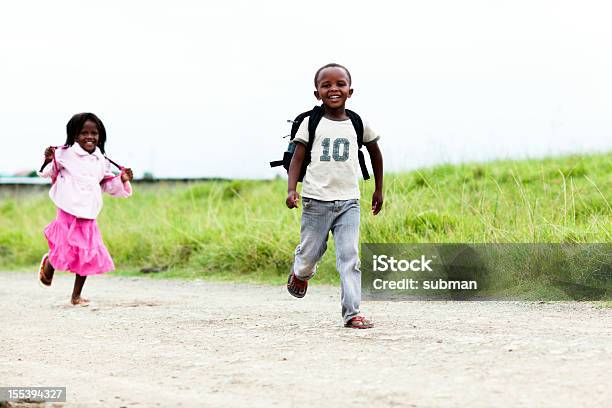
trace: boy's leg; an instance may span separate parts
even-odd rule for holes
[[[359,314],[359,310],[361,298],[361,276],[359,254],[359,235],[360,209],[358,200],[347,200],[345,201],[336,201],[335,204],[338,215],[332,227],[332,232],[334,237],[336,249],[336,264],[340,275],[341,287],[341,294],[342,314],[345,325],[352,318]]]
[[[303,205],[301,225],[300,242],[295,251],[295,258],[292,271],[300,280],[309,280],[315,273],[318,262],[326,251],[328,235],[332,224],[334,215],[333,211],[333,202],[327,202],[307,198],[303,198]]]

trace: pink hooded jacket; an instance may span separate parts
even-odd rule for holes
[[[101,192],[104,191],[115,197],[128,197],[133,193],[129,182],[122,182],[120,175],[115,176],[111,171],[111,165],[98,148],[91,154],[84,150],[79,144],[75,143],[72,147],[55,150],[55,159],[58,169],[51,161],[37,174],[42,177],[56,179],[48,194],[57,207],[68,213],[80,218],[95,219],[101,210],[103,205]]]

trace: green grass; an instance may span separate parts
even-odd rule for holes
[[[456,243],[515,242],[612,242],[612,153],[605,154],[520,161],[499,161],[482,164],[443,165],[402,174],[388,174],[385,178],[385,205],[380,215],[372,216],[368,208],[374,181],[362,182],[362,209],[361,242]],[[106,243],[118,267],[127,274],[135,274],[141,267],[164,266],[169,269],[155,276],[170,277],[227,279],[236,281],[283,282],[291,264],[293,251],[299,240],[300,211],[285,208],[286,181],[280,179],[271,181],[219,181],[179,185],[160,184],[136,186],[134,196],[126,200],[105,197],[105,207],[98,221]],[[55,209],[45,193],[0,198],[0,266],[4,269],[37,263],[47,246],[41,231],[55,216]],[[318,282],[337,283],[334,248],[332,243],[319,268]]]
[[[608,301],[610,300],[606,301],[602,301],[597,303],[600,308],[605,309],[612,308],[612,301]]]

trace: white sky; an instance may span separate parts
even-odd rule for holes
[[[39,166],[45,146],[61,144],[65,138],[65,124],[74,112],[91,111],[102,117],[108,132],[107,153],[116,161],[134,168],[137,175],[150,170],[157,176],[272,177],[279,172],[268,167],[268,162],[281,157],[289,129],[286,120],[314,105],[312,78],[317,67],[332,61],[344,64],[351,70],[355,92],[348,106],[361,114],[380,134],[386,170],[410,169],[434,163],[612,150],[612,26],[610,20],[612,5],[605,1],[462,1],[450,0],[416,1],[236,1],[211,2],[174,0],[170,1],[30,1],[0,2],[0,174]]]

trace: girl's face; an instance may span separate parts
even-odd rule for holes
[[[76,141],[83,149],[89,153],[93,153],[97,147],[99,138],[99,133],[96,124],[92,120],[87,120],[84,124],[80,132],[77,136]]]

